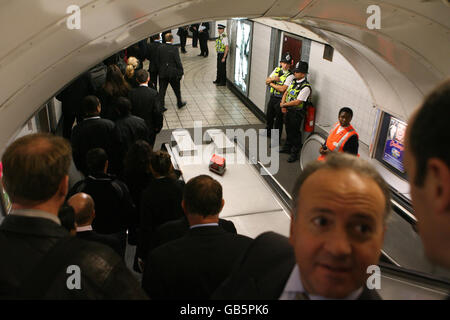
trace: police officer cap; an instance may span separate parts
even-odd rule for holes
[[[306,62],[300,61],[295,65],[294,72],[307,73],[308,73],[308,63]]]
[[[226,26],[222,24],[218,24],[218,29],[225,29],[226,27]]]
[[[285,56],[283,56],[280,60],[280,62],[289,63],[291,63],[292,58],[289,53],[286,53]]]

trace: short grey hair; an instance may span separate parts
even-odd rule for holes
[[[358,174],[368,177],[375,181],[383,193],[385,198],[385,210],[384,221],[385,223],[391,211],[391,193],[388,185],[383,178],[373,166],[367,161],[350,154],[342,153],[331,153],[326,156],[325,161],[316,161],[309,163],[301,173],[296,182],[292,193],[293,198],[292,216],[295,220],[298,209],[299,191],[305,180],[315,172],[319,170],[326,169],[335,170],[348,169],[352,170]]]

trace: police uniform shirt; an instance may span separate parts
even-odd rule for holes
[[[280,300],[297,300],[299,296],[304,298],[301,299],[308,300],[337,300],[324,297],[318,295],[308,294],[304,288],[302,283],[300,274],[299,269],[296,263],[285,286],[279,299]],[[363,288],[361,287],[350,294],[342,300],[356,300],[362,294]]]
[[[221,35],[223,35],[222,38],[222,43],[225,47],[229,45],[228,41],[228,37],[225,32]]]
[[[300,91],[296,99],[297,100],[303,101],[307,101],[308,98],[311,92],[311,89],[307,86]],[[305,82],[305,77],[300,80],[297,82],[302,83],[304,80]]]
[[[285,86],[289,87],[295,79],[295,77],[293,73],[286,78],[286,79],[283,85],[287,85]],[[269,77],[272,78],[276,76],[280,76],[279,75],[277,71],[277,68],[275,68],[272,73],[271,73]],[[287,70],[281,69],[283,70],[283,74],[285,74],[290,70]]]

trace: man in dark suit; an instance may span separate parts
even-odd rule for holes
[[[183,216],[182,218],[172,221],[165,223],[156,229],[153,242],[155,248],[160,246],[166,243],[180,238],[184,236],[189,230],[189,222],[186,216]],[[237,231],[232,221],[230,221],[223,219],[219,219],[218,223],[221,228],[228,232],[233,234],[237,234]]]
[[[178,27],[177,35],[180,37],[180,44],[181,52],[183,53],[187,53],[186,49],[185,48],[187,39],[188,31],[188,26]]]
[[[76,126],[73,130],[71,141],[73,154],[73,158],[76,168],[86,176],[87,176],[88,172],[86,164],[86,155],[89,150],[95,148],[103,148],[110,157],[114,154],[113,149],[114,148],[112,138],[113,137],[114,123],[107,119],[100,119],[101,105],[99,99],[95,96],[88,96],[83,99],[82,108],[84,115],[84,120]]]
[[[121,256],[124,256],[126,245],[126,230],[131,225],[131,221],[135,221],[136,214],[136,210],[127,186],[113,175],[107,174],[108,164],[108,157],[102,148],[94,148],[88,152],[86,157],[89,174],[87,178],[76,183],[69,192],[69,196],[82,192],[89,194],[95,202],[96,216],[93,222],[93,228],[96,232],[113,236],[120,242],[121,248]]]
[[[198,39],[198,32],[199,24],[191,24],[189,28],[189,29],[192,33],[192,47],[195,48],[197,47]]]
[[[120,242],[114,237],[109,235],[104,234],[100,234],[94,231],[92,227],[92,223],[95,217],[95,205],[93,200],[91,196],[85,193],[76,193],[68,199],[67,203],[73,208],[75,214],[76,232],[77,237],[85,240],[98,242],[108,246],[114,250],[117,254],[122,255]]]
[[[147,49],[147,55],[146,57],[149,61],[149,67],[148,71],[150,75],[150,85],[153,89],[157,90],[158,69],[159,63],[158,65],[157,56],[158,48],[161,44],[161,38],[159,33],[152,37]]]
[[[381,299],[367,278],[372,275],[367,272],[369,266],[377,264],[380,256],[383,243],[386,219],[390,211],[390,193],[389,188],[381,176],[369,163],[354,156],[342,153],[333,155],[324,162],[314,162],[307,166],[297,180],[293,194],[294,198],[289,238],[271,232],[262,234],[256,238],[237,264],[232,274],[213,295],[213,299],[277,299],[284,300],[309,299]]]
[[[426,256],[434,263],[450,270],[450,157],[448,120],[450,116],[450,79],[447,79],[425,97],[422,104],[411,117],[407,128],[404,164],[408,175],[411,188],[411,194],[414,213],[418,220],[418,231],[423,243]]]
[[[144,140],[149,142],[149,130],[145,122],[142,118],[130,114],[132,109],[131,102],[126,97],[119,97],[116,102],[116,106],[118,114],[118,118],[115,122],[114,136],[114,140],[116,144],[115,149],[115,171],[120,177],[123,172],[124,164],[124,160],[129,148],[138,140]]]
[[[157,59],[159,66],[158,72],[159,74],[160,88],[159,92],[162,106],[166,105],[165,104],[165,96],[167,88],[169,83],[174,91],[177,99],[177,104],[178,108],[184,107],[187,102],[183,102],[181,97],[180,82],[184,72],[179,53],[178,49],[172,45],[173,35],[169,33],[165,35],[166,43],[162,45],[158,48],[158,52]]]
[[[186,185],[184,191],[182,205],[190,225],[190,229],[184,237],[168,243],[153,250],[146,261],[142,285],[152,299],[208,299],[212,293],[230,273],[233,265],[251,242],[251,238],[227,232],[218,226],[219,214],[223,207],[222,188],[219,182],[206,175],[201,175],[190,180]]]
[[[148,72],[142,69],[136,72],[136,79],[139,83],[139,87],[132,89],[129,93],[129,100],[131,101],[132,107],[131,113],[135,116],[144,119],[149,131],[149,144],[153,146],[157,134],[161,131],[163,124],[163,115],[160,107],[160,103],[157,91],[154,89],[147,86],[150,79]]]
[[[60,93],[55,97],[62,102],[63,128],[63,137],[69,140],[71,139],[72,129],[75,119],[77,119],[77,123],[82,122],[82,110],[79,109],[82,103],[82,99],[87,96],[94,93],[94,89],[91,83],[90,78],[89,71],[80,76]]]
[[[209,27],[209,22],[202,22],[199,27],[199,39],[201,52],[199,56],[207,57],[209,54],[208,44],[209,36],[209,31],[210,25]]]

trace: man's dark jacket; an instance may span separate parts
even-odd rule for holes
[[[88,176],[87,178],[76,183],[69,192],[68,197],[79,192],[83,192],[88,194],[93,198],[95,205],[95,217],[92,226],[95,231],[102,234],[110,234],[120,232],[126,230],[130,224],[130,222],[135,214],[135,207],[128,190],[127,185],[112,175],[101,173],[95,173]]]
[[[71,274],[67,272],[67,266],[41,280],[48,280],[48,285],[45,292],[39,292],[35,299],[146,299],[145,293],[140,289],[139,285],[122,260],[113,250],[101,244],[74,239],[79,250],[70,254],[67,264],[80,266],[81,273],[81,289],[68,290],[67,284],[68,278]],[[58,243],[70,236],[65,229],[49,219],[14,215],[9,215],[3,221],[0,227],[0,299],[22,298],[24,295],[16,295],[25,279],[38,279],[45,276],[41,274],[33,276],[30,275],[44,256]]]
[[[85,119],[73,129],[71,140],[73,154],[73,158],[76,168],[86,175],[87,175],[86,155],[88,151],[94,148],[100,148],[104,149],[110,159],[113,158],[114,153],[113,138],[114,123],[112,121],[105,119],[97,118],[95,119]]]
[[[230,276],[216,291],[212,296],[212,299],[219,300],[277,300],[281,295],[288,279],[296,263],[294,251],[287,238],[274,232],[266,232],[256,238],[239,260]],[[364,288],[359,300],[377,300],[381,298],[375,291]]]
[[[217,226],[207,226],[190,229],[184,237],[170,242],[153,250],[146,261],[143,279],[143,287],[152,299],[175,299],[180,300],[187,299],[191,300],[208,299],[217,287],[225,280],[232,270],[234,264],[252,241],[252,239],[245,236],[230,233]]]
[[[132,105],[132,109],[131,113],[136,116],[142,118],[151,132],[158,132],[162,129],[163,123],[163,116],[160,108],[160,104],[158,95],[157,91],[152,88],[145,86],[140,86],[133,89],[129,92],[129,99]]]
[[[118,255],[122,255],[122,249],[121,245],[119,241],[116,237],[104,234],[100,234],[92,230],[87,231],[77,232],[76,236],[79,238],[87,241],[91,241],[103,244],[109,247],[115,251]]]
[[[155,233],[153,243],[155,248],[162,245],[166,243],[180,238],[184,236],[189,230],[189,223],[185,215],[181,218],[173,221],[170,221],[158,227]],[[229,233],[237,234],[237,231],[232,221],[230,221],[223,219],[219,219],[219,226]]]
[[[184,72],[179,53],[178,47],[174,46],[171,44],[163,44],[158,47],[158,52],[157,59],[159,68],[158,69],[159,77],[162,79],[166,78],[167,79],[171,79],[176,78],[180,79],[183,76]]]

